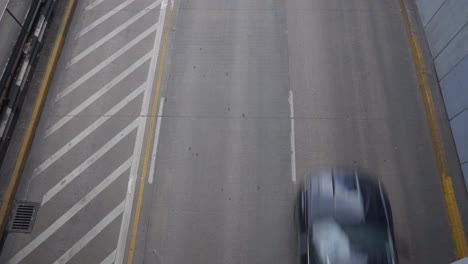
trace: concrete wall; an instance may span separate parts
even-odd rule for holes
[[[468,0],[416,0],[420,17],[423,24],[426,35],[434,61],[452,130],[458,153],[465,179],[468,185]]]

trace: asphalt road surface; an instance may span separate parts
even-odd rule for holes
[[[401,263],[449,263],[455,256],[443,193],[411,51],[397,0],[177,0],[173,8],[156,131],[157,151],[153,152],[156,161],[147,178],[137,233],[134,263],[180,264],[185,263],[297,263],[297,246],[294,219],[294,204],[298,187],[308,173],[327,167],[343,166],[364,168],[383,181],[392,204],[397,242]],[[126,223],[127,204],[137,203],[125,196],[135,183],[133,169],[138,170],[146,142],[141,124],[147,123],[145,104],[154,92],[158,57],[151,52],[161,48],[161,19],[167,12],[162,1],[96,49],[94,44],[150,6],[154,0],[116,1],[82,1],[73,21],[73,35],[67,40],[61,64],[71,66],[60,68],[46,112],[25,173],[31,184],[23,183],[19,190],[26,198],[47,204],[39,210],[39,223],[32,234],[8,236],[2,259],[17,263],[109,263],[127,256],[133,221]],[[139,64],[107,94],[94,101],[79,115],[67,114],[135,63]],[[127,101],[111,114],[108,122],[94,125],[122,100]],[[86,74],[103,61],[108,62],[100,73],[88,78]],[[106,60],[123,47],[129,48],[113,61]],[[120,10],[102,22],[96,23],[111,10]],[[68,124],[56,129],[57,124],[66,118]],[[105,144],[112,144],[111,151],[103,150]],[[141,33],[141,41],[129,46]],[[87,51],[81,60],[69,63]],[[75,44],[71,38],[82,34]],[[70,91],[77,79],[81,83]],[[139,196],[136,188],[131,198]],[[79,142],[70,148],[68,142]],[[70,141],[78,135],[82,140]]]
[[[418,84],[398,0],[362,0],[344,1],[332,0],[250,1],[181,0],[176,2],[169,62],[166,67],[168,78],[163,96],[165,100],[156,166],[155,183],[146,197],[138,249],[142,251],[139,259],[147,263],[296,263],[296,247],[293,211],[296,189],[306,173],[330,166],[359,166],[367,169],[383,181],[388,190],[393,207],[398,245],[402,263],[448,263],[453,257],[453,248],[438,175]],[[291,146],[291,103],[293,104],[295,150]],[[296,171],[294,176],[291,159],[291,151],[295,151]]]

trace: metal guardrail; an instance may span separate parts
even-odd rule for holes
[[[56,0],[33,0],[29,9],[27,16],[17,40],[7,65],[0,81],[0,165],[3,160],[20,110],[25,98],[26,90],[26,85],[30,77],[38,58],[39,52],[42,46],[44,33],[52,16]]]

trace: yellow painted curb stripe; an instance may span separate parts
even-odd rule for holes
[[[156,119],[157,111],[159,103],[159,98],[163,74],[165,59],[167,51],[167,48],[172,15],[173,10],[171,5],[165,27],[165,32],[161,54],[161,59],[159,65],[158,75],[157,79],[156,88],[153,101],[150,123],[148,135],[146,143],[144,160],[143,163],[142,172],[140,181],[138,197],[136,206],[131,238],[128,257],[128,264],[132,264],[134,255],[137,235],[141,213],[141,209],[143,201],[143,197],[148,170],[149,166],[149,162],[154,134]]]
[[[15,197],[18,186],[28,157],[35,134],[37,126],[41,117],[42,111],[56,67],[58,61],[63,47],[66,36],[76,5],[77,0],[70,0],[66,9],[65,15],[52,51],[42,83],[39,92],[31,118],[16,162],[15,167],[0,209],[0,235],[3,236],[7,224],[12,203]]]
[[[452,178],[450,177],[447,163],[446,154],[437,118],[435,106],[425,70],[423,53],[418,39],[415,33],[415,25],[411,22],[410,15],[408,11],[408,5],[407,0],[400,0],[404,20],[408,33],[417,71],[420,88],[422,93],[433,142],[440,174],[450,223],[452,230],[452,234],[456,249],[457,257],[460,258],[468,257],[468,248],[460,213],[453,188]]]

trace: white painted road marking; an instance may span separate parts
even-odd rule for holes
[[[132,24],[149,12],[158,5],[160,4],[160,1],[157,1],[152,4],[138,13],[134,16],[121,25],[92,45],[87,48],[76,56],[69,62],[68,62],[66,67],[68,68],[88,55],[96,49],[130,26]],[[158,25],[152,25],[154,26],[152,27],[156,26]]]
[[[115,8],[111,10],[95,21],[82,29],[76,34],[75,39],[79,38],[99,25],[109,18],[113,15],[117,13],[130,4],[136,0],[127,0],[125,1]]]
[[[100,264],[110,264],[114,263],[116,252],[116,250],[115,250],[105,258]]]
[[[129,103],[139,96],[144,90],[146,84],[143,84],[132,92],[103,115],[101,116],[95,121],[66,144],[51,156],[48,158],[40,165],[34,169],[32,177],[35,177],[41,173],[53,164],[74,147],[80,143],[84,139],[92,133],[108,120],[125,107]]]
[[[88,204],[98,195],[120,176],[126,171],[130,168],[132,158],[130,157],[126,162],[121,165],[113,172],[108,176],[92,190],[72,207],[52,224],[48,227],[40,234],[8,261],[8,264],[15,264],[21,261],[44,242],[68,221],[82,209]]]
[[[48,137],[54,133],[81,112],[93,103],[103,95],[114,87],[124,79],[145,63],[151,58],[151,53],[147,53],[141,58],[120,74],[111,81],[105,85],[95,93],[89,97],[82,103],[70,112],[64,116],[56,123],[48,128],[45,132],[44,138]]]
[[[294,108],[293,93],[290,89],[289,93],[289,97],[288,101],[290,106],[290,119],[291,125],[290,136],[291,156],[291,173],[292,181],[295,182],[296,180],[296,166],[295,145],[295,123]]]
[[[89,11],[90,10],[94,8],[106,0],[97,0],[91,3],[87,6],[86,5],[85,10]]]
[[[77,88],[92,77],[101,70],[103,69],[109,64],[126,52],[135,45],[140,42],[143,38],[147,36],[157,29],[157,25],[154,25],[141,34],[116,52],[111,56],[106,59],[100,63],[84,75],[68,86],[64,89],[57,93],[55,101],[57,102]],[[147,53],[151,55],[151,50]]]
[[[123,201],[107,215],[77,242],[58,259],[54,264],[64,264],[68,262],[72,258],[93,239],[113,221],[123,212],[124,206],[124,201]]]
[[[136,119],[120,132],[109,141],[97,151],[82,163],[66,176],[58,183],[47,192],[43,196],[41,207],[45,204],[53,197],[64,188],[90,166],[121,141],[125,137],[133,131],[138,125],[138,119]]]
[[[161,9],[157,24],[161,26],[160,30],[157,31],[154,42],[153,53],[147,78],[147,88],[145,92],[141,112],[135,145],[133,153],[133,161],[130,173],[125,202],[125,207],[122,219],[119,235],[116,255],[115,264],[123,264],[126,250],[126,244],[128,236],[128,231],[131,219],[132,209],[138,172],[146,127],[148,113],[150,104],[153,85],[156,73],[157,64],[159,55],[159,49],[161,41],[165,18],[167,9],[166,10],[168,0],[163,0],[160,9]]]
[[[155,166],[159,141],[160,132],[161,124],[163,113],[165,98],[161,96],[160,102],[157,121],[156,126],[155,136],[153,146],[151,158],[150,168],[148,178],[148,183],[151,184],[153,183],[155,170]]]
[[[147,80],[151,80],[151,84],[147,82],[144,94],[147,99],[143,99],[140,113],[144,113],[144,115],[137,117],[137,120],[131,120],[131,130],[126,132],[124,131],[114,137],[115,141],[113,142],[99,142],[97,146],[92,146],[92,152],[82,159],[79,159],[75,165],[58,175],[60,178],[65,177],[56,185],[57,181],[53,181],[46,186],[42,193],[46,192],[42,200],[43,206],[50,206],[63,196],[68,196],[67,191],[75,187],[75,183],[82,183],[83,180],[87,180],[85,174],[98,163],[101,157],[105,158],[113,151],[115,151],[114,146],[118,147],[124,143],[122,139],[126,137],[125,143],[131,139],[134,144],[133,152],[138,152],[138,159],[132,156],[125,164],[125,171],[123,171],[114,177],[122,180],[127,181],[126,175],[124,175],[125,179],[119,176],[129,173],[131,175],[130,171],[134,171],[133,175],[137,176],[140,159],[140,154],[142,146],[138,147],[138,140],[134,140],[136,127],[138,127],[138,132],[144,143],[144,136],[146,132],[145,128],[149,106],[152,100],[152,96],[154,77],[157,67],[159,48],[159,43],[162,38],[162,29],[157,33],[154,31],[159,30],[158,27],[163,27],[165,19],[160,17],[158,21],[160,24],[154,24],[158,11],[151,11],[132,25],[122,32],[102,45],[93,52],[82,59],[78,59],[75,63],[80,64],[79,66],[100,51],[106,49],[108,45],[114,43],[116,39],[127,33],[129,29],[137,28],[137,24],[149,22],[150,19],[151,24],[145,24],[144,27],[140,26],[138,28],[136,34],[132,34],[132,38],[126,41],[116,49],[119,49],[120,54],[109,54],[110,58],[103,58],[104,61],[99,61],[86,70],[81,76],[78,76],[79,80],[72,78],[68,78],[66,83],[58,89],[67,88],[57,93],[57,101],[72,93],[71,96],[81,95],[78,91],[72,92],[76,89],[81,89],[88,85],[88,80],[91,80],[99,76],[103,72],[110,67],[111,63],[122,61],[126,63],[122,66],[122,70],[129,66],[126,65],[134,62],[132,57],[129,61],[126,57],[132,53],[143,44],[149,42],[154,39],[160,41],[153,44],[158,48],[156,50],[152,50],[145,55],[144,65],[137,70],[130,71],[127,75],[131,77],[134,74],[139,74],[140,69],[141,70],[147,71],[146,67],[149,68]],[[51,218],[44,215],[40,218],[49,218],[47,225],[51,224],[52,225],[40,228],[35,235],[27,239],[22,246],[27,245],[23,248],[15,249],[14,250],[20,251],[16,254],[8,255],[14,257],[7,263],[21,263],[29,260],[34,261],[36,253],[40,253],[43,248],[47,248],[61,241],[56,241],[57,236],[60,236],[70,228],[73,228],[74,223],[80,215],[89,211],[89,207],[93,200],[96,202],[102,199],[102,195],[107,195],[112,190],[108,189],[118,183],[114,179],[110,180],[111,176],[109,175],[103,182],[99,183],[96,187],[92,186],[93,190],[84,197],[78,197],[79,201],[75,205],[64,208],[65,214],[58,217]],[[80,98],[75,98],[73,107],[67,108],[67,112],[73,109],[69,114],[72,114],[62,119],[63,115],[59,117],[60,121],[55,124],[46,131],[46,137],[51,135],[60,129],[62,129],[60,132],[65,132],[63,130],[63,126],[67,126],[76,120],[72,118],[80,113],[87,112],[85,109],[95,105],[95,103],[100,103],[102,99],[107,99],[107,96],[103,96],[103,94],[110,94],[110,89],[115,86],[119,88],[112,89],[112,93],[117,92],[120,88],[121,85],[117,85],[118,82],[123,80],[126,77],[119,79],[114,77],[120,73],[113,71],[110,76],[108,75],[103,75],[105,85],[109,84],[107,87],[88,87],[90,88],[85,90],[90,93]],[[111,227],[110,224],[104,231],[100,231],[107,223],[108,218],[101,220],[100,225],[93,228],[93,225],[101,219],[95,219],[95,222],[90,226],[80,226],[80,230],[83,228],[82,232],[79,236],[86,234],[85,236],[72,241],[68,241],[72,247],[63,248],[53,257],[52,261],[60,257],[55,263],[59,263],[74,262],[90,245],[95,243],[98,238]],[[100,17],[99,21],[89,21],[94,23],[86,28],[87,33],[80,28],[77,30],[81,34],[91,33],[83,37],[89,37],[92,32],[93,37],[96,29],[100,28],[118,16],[114,15],[106,20]],[[83,140],[87,135],[87,139],[94,137],[98,130],[96,121],[93,125],[94,129],[89,128],[89,127],[79,134],[82,141],[80,142],[75,135],[72,135],[73,140],[72,145],[81,144],[85,143],[89,140]],[[111,253],[109,252],[114,248],[109,248],[109,251],[101,252],[95,261],[98,263],[108,264],[113,263],[117,256],[117,250],[115,250]],[[119,207],[120,215],[124,212],[129,212],[129,217],[131,217],[132,210],[131,205],[128,208],[128,203],[133,201],[129,198],[127,202],[128,195],[126,194],[120,194],[118,200],[114,202],[120,202],[124,195],[126,199]],[[57,154],[61,154],[54,157],[58,160],[46,170],[49,172],[54,173],[56,165],[64,159],[59,155],[67,156],[73,152],[68,150],[75,147],[69,145],[70,148],[62,149],[63,153],[55,153]],[[89,0],[87,4],[86,9],[89,11],[105,1],[103,0],[93,0],[94,2],[89,4]],[[140,39],[145,42],[137,45],[139,39],[134,39],[133,36],[140,33],[140,29],[146,31],[139,36],[146,35]],[[103,36],[121,24],[114,24],[110,30],[101,35]],[[141,52],[146,53],[150,47],[145,44],[144,50],[139,49]],[[121,221],[118,215],[111,225],[118,224],[117,220]],[[143,80],[137,78],[135,84],[140,85]],[[128,191],[133,186],[130,178],[129,182]],[[148,4],[155,2],[161,2],[161,0],[151,0]],[[111,84],[108,83],[110,79],[114,79],[115,84]],[[109,1],[103,5],[107,6],[115,1]],[[122,225],[127,227],[127,229],[120,227],[120,230],[128,230],[128,225]],[[130,2],[130,0],[120,0],[119,3],[125,1]],[[127,49],[122,49],[123,45],[126,45]],[[151,63],[149,63],[149,59],[150,55],[152,59]],[[104,212],[107,212],[114,208],[109,208]],[[50,185],[55,185],[49,191]],[[41,175],[42,177],[46,172],[44,170]],[[92,45],[99,38],[91,42]],[[146,100],[148,107],[144,107]],[[34,187],[35,181],[30,184]],[[119,242],[121,237],[121,233],[119,233]],[[133,4],[138,1],[132,0]],[[64,146],[58,145],[59,149]],[[104,14],[109,11],[105,11],[101,13]],[[113,182],[115,183],[111,186],[108,186]],[[128,153],[128,157],[133,153]],[[113,121],[109,120],[106,124]],[[126,245],[123,243],[124,250]],[[96,119],[101,118],[98,115]],[[91,67],[92,71],[88,72]],[[139,10],[134,13],[141,12]],[[94,26],[94,30],[90,28]],[[68,86],[71,82],[72,86]],[[87,97],[91,94],[91,98]],[[116,109],[114,105],[112,109]],[[54,136],[58,136],[57,132]],[[112,133],[109,137],[113,137]],[[47,202],[51,200],[51,204]],[[141,96],[141,91],[138,95]],[[124,88],[125,92],[128,90]],[[158,9],[159,5],[155,8]],[[134,12],[130,15],[133,16]],[[132,4],[128,6],[134,6]],[[164,13],[162,10],[160,13]],[[155,36],[151,35],[155,33]],[[93,152],[97,150],[94,154]],[[99,236],[99,231],[101,232]]]

